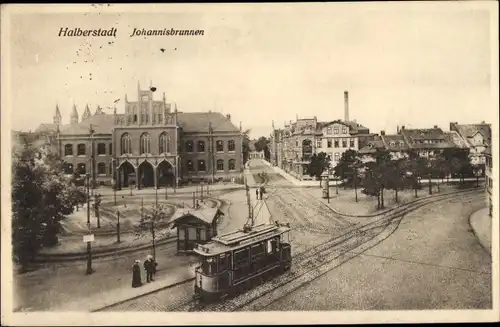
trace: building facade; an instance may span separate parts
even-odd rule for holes
[[[484,121],[479,124],[458,124],[458,122],[450,122],[450,132],[456,133],[458,139],[466,145],[469,150],[469,155],[472,165],[479,166],[484,170],[486,163],[486,156],[484,152],[488,146],[491,146],[491,124],[486,124]]]
[[[52,124],[44,124],[39,128],[56,130],[58,151],[64,162],[65,173],[82,175],[89,173],[98,185],[115,185],[119,188],[128,187],[154,187],[171,186],[176,187],[183,182],[214,182],[218,180],[241,176],[243,165],[241,124],[239,129],[231,121],[230,115],[225,116],[216,112],[179,112],[176,107],[167,102],[164,93],[162,101],[153,99],[153,93],[150,89],[142,90],[138,84],[137,101],[128,101],[126,95],[124,113],[104,113],[99,106],[93,116],[89,109],[85,108],[84,117],[79,121],[77,107],[73,106],[69,125],[61,125],[61,115],[58,107]]]
[[[334,167],[340,159],[343,153],[350,149],[357,150],[374,138],[374,134],[370,134],[369,129],[354,121],[349,121],[348,95],[347,90],[344,94],[344,120],[337,120],[325,122],[319,122],[316,117],[299,119],[297,116],[295,122],[285,123],[284,128],[280,129],[275,129],[273,124],[273,131],[271,135],[271,158],[275,158],[276,165],[300,179],[311,179],[307,170],[312,155],[323,152],[327,154],[331,160],[331,166]]]

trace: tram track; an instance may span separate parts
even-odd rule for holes
[[[258,309],[260,301],[270,301],[269,298],[276,298],[277,294],[282,297],[308,282],[333,269],[339,265],[351,259],[379,243],[388,237],[395,231],[406,214],[423,206],[457,197],[475,197],[479,191],[475,189],[444,194],[431,198],[425,198],[420,202],[409,205],[404,208],[387,213],[373,221],[357,226],[343,234],[330,239],[293,256],[292,272],[277,277],[246,292],[214,304],[202,305],[192,298],[193,286],[187,284],[182,286],[184,293],[192,295],[183,297],[174,303],[154,304],[159,311],[235,311],[250,307],[254,309]],[[117,307],[112,305],[105,310],[114,312],[113,307],[119,311],[123,304]],[[354,255],[352,250],[357,250]],[[365,248],[359,250],[360,246]],[[125,304],[125,308],[130,306]]]

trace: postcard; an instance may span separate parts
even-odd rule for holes
[[[2,323],[12,325],[320,324],[407,322],[483,322],[500,320],[498,301],[498,119],[498,4],[492,1],[432,2],[389,2],[317,3],[2,5],[1,34],[2,196]]]

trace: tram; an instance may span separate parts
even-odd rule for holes
[[[203,244],[197,244],[193,251],[201,257],[200,265],[195,269],[195,285],[194,289],[195,295],[202,302],[211,302],[228,295],[234,295],[281,274],[289,270],[291,265],[290,225],[276,222],[272,224],[263,224],[213,237],[210,242]]]

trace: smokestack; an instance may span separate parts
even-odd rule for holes
[[[348,91],[344,91],[344,103],[345,101],[344,108],[344,119],[346,122],[349,121],[349,110],[348,95]]]

